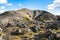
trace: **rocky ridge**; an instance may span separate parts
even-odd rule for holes
[[[45,35],[46,31],[49,31],[52,32],[52,30],[49,29],[55,29],[55,30],[59,28],[59,26],[58,28],[56,23],[55,25],[55,21],[57,21],[57,17],[54,15],[46,11],[40,10],[31,10],[24,8],[22,9],[21,9],[14,11],[7,11],[1,14],[0,15],[0,28],[4,29],[3,30],[3,34],[4,32],[6,37],[5,38],[6,40],[11,39],[9,37],[13,35],[18,35],[20,38],[22,34],[23,37],[32,38],[34,38],[35,35],[38,35],[44,34],[43,37]],[[48,39],[47,36],[46,38]],[[47,33],[50,34],[48,32]],[[53,33],[54,33],[55,32],[53,32]],[[42,34],[40,34],[40,33],[41,33]],[[46,35],[47,35],[48,34],[46,34]],[[39,36],[39,37],[40,37],[41,36]],[[29,40],[29,39],[28,38],[28,40]]]

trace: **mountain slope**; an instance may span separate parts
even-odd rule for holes
[[[56,20],[56,16],[46,11],[38,10],[33,10],[34,18],[36,20]]]
[[[20,9],[15,11],[7,11],[1,14],[0,14],[0,24],[2,25],[3,24],[3,26],[8,24],[8,23],[11,23],[11,24],[16,22],[23,22],[24,21],[24,22],[28,22],[28,20],[33,21],[36,20],[36,21],[44,21],[44,20],[56,20],[56,16],[46,11],[43,11],[43,10],[29,10],[29,9],[26,9],[27,8]],[[13,22],[11,23],[11,22]]]

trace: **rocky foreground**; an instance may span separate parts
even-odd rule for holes
[[[1,38],[0,36],[1,40],[60,40],[60,16],[57,16],[50,13],[46,11],[40,10],[31,10],[24,8],[19,10],[13,11],[7,11],[3,13],[0,14],[0,34]]]

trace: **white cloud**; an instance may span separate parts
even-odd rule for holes
[[[5,6],[0,6],[0,11],[1,13],[5,12]]]
[[[54,0],[53,3],[54,4],[49,4],[48,7],[49,10],[52,10],[56,8],[60,8],[60,0]]]
[[[17,4],[20,6],[22,6],[22,4]]]
[[[20,2],[18,5],[22,8],[24,7],[24,4],[23,6]]]
[[[5,9],[5,6],[1,6],[0,9],[3,10]]]
[[[7,2],[7,0],[0,0],[0,4],[8,3]]]
[[[60,3],[60,0],[56,0],[54,1],[52,2],[54,3]]]
[[[8,6],[13,6],[13,4],[11,3],[8,3],[4,5]]]
[[[49,4],[48,7],[49,10],[54,9],[55,9],[56,5],[55,7],[55,4]]]
[[[0,13],[2,13],[6,11],[7,10],[0,10]]]
[[[17,10],[19,9],[14,9]]]

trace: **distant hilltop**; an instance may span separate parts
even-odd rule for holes
[[[6,11],[6,12],[0,14],[0,28],[3,29],[3,31],[6,34],[4,35],[5,36],[4,39],[8,40],[6,38],[9,38],[9,40],[10,40],[10,36],[12,38],[12,35],[22,35],[22,37],[21,38],[24,37],[25,38],[25,37],[28,37],[28,38],[34,38],[35,39],[34,37],[35,37],[35,35],[37,34],[39,38],[40,36],[45,37],[45,33],[47,37],[47,34],[50,35],[50,34],[52,32],[53,33],[55,34],[55,32],[51,31],[51,30],[55,29],[56,30],[59,29],[59,27],[60,25],[58,27],[59,21],[60,21],[60,16],[59,15],[53,15],[53,14],[51,14],[51,13],[43,10],[30,10],[30,9],[22,8],[23,9],[15,10],[15,11]],[[49,29],[51,32],[49,33]],[[39,33],[42,33],[42,34]],[[46,34],[46,33],[48,33]],[[26,34],[28,34],[26,35]],[[29,35],[27,36],[27,35]],[[39,36],[39,35],[41,35]],[[20,38],[20,36],[19,37]],[[31,36],[29,37],[29,36]],[[21,40],[19,39],[19,40]],[[59,20],[59,21],[58,21]],[[51,29],[51,30],[50,29]],[[47,31],[48,30],[48,31]],[[24,36],[25,35],[25,36]],[[14,36],[15,37],[15,36]],[[50,36],[49,37],[50,37]],[[28,40],[29,40],[29,39]]]
[[[46,20],[47,21],[48,20],[52,20],[56,21],[58,18],[58,16],[56,16],[46,11],[42,10],[30,10],[26,8],[23,8],[18,10],[12,11],[7,11],[3,13],[0,14],[0,27],[2,23],[3,24],[5,24],[3,25],[13,22],[17,22],[15,21],[19,22],[17,21],[21,22],[25,21],[26,23],[27,20],[34,21],[34,20],[38,21],[42,21],[42,22]]]
[[[19,17],[25,17],[31,20],[33,19],[38,20],[55,20],[56,18],[56,16],[46,11],[42,10],[30,10],[26,8],[24,8],[14,11],[7,11],[1,14],[0,13],[0,18],[3,18],[1,19],[8,17],[12,17],[16,16],[14,17],[19,16],[17,17],[21,16]]]

